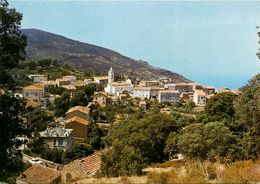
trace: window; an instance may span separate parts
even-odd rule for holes
[[[63,140],[62,139],[58,139],[58,146],[62,146],[63,144]]]

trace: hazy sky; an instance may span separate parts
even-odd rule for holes
[[[198,2],[174,2],[136,1],[134,2],[126,1],[26,1],[12,0],[9,5],[22,12],[24,16],[22,24],[22,28],[35,28],[59,34],[74,39],[112,49],[132,58],[144,60],[155,66],[171,70],[179,73],[194,81],[207,85],[212,85],[218,87],[225,87],[236,88],[243,85],[259,71],[259,62],[255,54],[258,48],[257,41],[258,42],[256,25],[260,25],[260,2],[206,2],[202,1]]]

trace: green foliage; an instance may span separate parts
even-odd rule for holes
[[[52,161],[56,163],[62,164],[62,160],[63,162],[62,158],[64,153],[64,151],[56,148],[52,149],[46,148],[42,150],[41,155],[42,158],[48,160]]]
[[[62,87],[50,86],[49,85],[46,89],[46,91],[52,94],[57,95],[61,95],[66,92],[66,89]]]
[[[7,86],[12,84],[11,73],[10,75],[9,70],[15,67],[19,62],[19,61],[24,59],[25,57],[26,38],[25,36],[21,34],[20,28],[21,26],[22,14],[18,12],[14,9],[8,7],[8,2],[5,0],[1,0],[0,9],[0,23],[1,21],[0,28],[0,67],[1,65],[0,72],[0,84],[3,86]]]
[[[77,144],[73,145],[73,147],[71,151],[66,151],[63,157],[63,163],[69,163],[69,162],[79,158],[87,156],[92,154],[93,153],[93,149],[92,149],[91,145],[87,144],[79,143],[81,144]]]
[[[143,167],[148,164],[154,162],[160,162],[164,160],[168,159],[168,153],[164,153],[167,138],[171,132],[178,132],[181,127],[178,126],[177,121],[173,116],[165,114],[159,114],[161,113],[154,114],[155,109],[142,118],[135,119],[138,116],[132,115],[127,119],[117,124],[112,126],[107,137],[107,143],[112,144],[113,148],[103,159],[102,172],[103,175],[110,176],[129,175],[133,174],[140,175]]]
[[[7,94],[0,96],[0,132],[1,136],[0,137],[0,145],[1,143],[0,152],[0,181],[4,181],[7,178],[15,174],[22,169],[22,163],[21,154],[18,148],[23,142],[18,140],[15,138],[20,135],[21,136],[27,134],[26,130],[22,127],[23,122],[21,118],[25,113],[25,109],[23,101],[12,96]]]
[[[221,93],[216,95],[210,99],[207,103],[205,107],[205,114],[202,115],[199,119],[202,123],[206,123],[210,122],[226,120],[227,121],[233,121],[235,115],[234,102],[235,98],[236,100],[237,95],[227,92],[229,93]]]
[[[55,105],[55,112],[54,110],[55,116],[64,116],[66,112],[70,107],[71,100],[70,99],[70,94],[67,92],[64,93],[59,97],[56,98],[54,103]]]
[[[91,145],[93,149],[98,150],[102,149],[103,147],[104,149],[105,144],[103,140],[102,139],[105,135],[106,134],[104,129],[99,128],[95,125],[93,125],[91,129],[91,131],[88,136],[87,142]]]
[[[240,135],[242,139],[242,143],[247,155],[246,158],[252,158],[250,159],[260,158],[260,102],[260,74],[258,74],[251,80],[250,80],[246,86],[242,88],[242,93],[237,99],[235,103],[236,113],[237,119],[237,123],[235,128],[236,132]]]
[[[204,160],[207,159],[211,160],[232,161],[243,157],[243,153],[241,148],[238,143],[238,138],[229,130],[230,129],[223,124],[225,123],[217,122],[212,122],[205,125],[201,124],[194,124],[186,126],[181,132],[178,138],[178,147],[181,153],[183,153],[186,157],[191,158],[196,158]]]

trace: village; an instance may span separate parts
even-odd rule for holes
[[[129,79],[122,81],[115,81],[115,73],[111,67],[107,76],[97,76],[92,79],[88,78],[83,80],[78,80],[76,76],[72,75],[67,75],[55,80],[48,80],[48,75],[36,74],[27,75],[32,82],[32,84],[23,87],[21,92],[16,92],[15,97],[26,99],[26,106],[29,110],[24,121],[24,126],[33,130],[31,138],[25,137],[19,138],[28,141],[20,148],[27,151],[27,143],[39,138],[43,141],[44,146],[50,149],[56,149],[70,152],[73,148],[73,144],[78,143],[83,143],[88,137],[93,125],[104,127],[110,126],[111,123],[96,123],[92,116],[92,109],[93,105],[99,106],[104,108],[109,105],[116,106],[119,104],[124,104],[129,107],[130,102],[140,109],[144,111],[149,108],[150,103],[167,104],[169,107],[182,101],[191,104],[197,111],[201,111],[209,99],[218,93],[231,92],[238,95],[239,90],[230,90],[226,88],[217,89],[214,87],[206,86],[196,83],[191,82],[187,83],[181,82],[174,83],[170,78],[162,78],[154,80],[142,80],[137,84]],[[64,165],[38,157],[34,157],[25,151],[23,151],[23,160],[31,166],[17,178],[17,183],[36,183],[40,181],[44,181],[44,183],[68,183],[96,175],[100,171],[101,163],[101,156],[111,148],[103,146],[98,148],[91,155],[75,159]],[[61,116],[55,116],[52,126],[48,126],[43,130],[38,132],[35,123],[42,120],[40,115],[43,110],[52,115],[51,110],[47,110],[50,103],[54,103],[56,97],[60,97],[45,90],[50,87],[55,88],[63,88],[68,91],[71,99],[76,94],[78,87],[86,86],[90,84],[96,86],[97,91],[93,93],[92,101],[85,106],[80,105],[74,106],[69,109]],[[169,113],[169,108],[161,108],[161,112]]]

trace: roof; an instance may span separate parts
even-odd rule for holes
[[[133,87],[131,86],[133,85],[128,82],[113,82],[108,85],[110,85],[116,87]]]
[[[96,76],[98,77],[94,77],[94,80],[108,80],[108,76]]]
[[[197,94],[199,96],[206,96],[206,93],[202,90],[195,90],[194,94]]]
[[[60,177],[60,171],[54,169],[38,164],[34,164],[19,176],[18,179],[23,180],[21,181],[25,181],[28,183],[47,184],[51,183]]]
[[[88,125],[89,123],[89,121],[84,119],[77,116],[74,117],[66,120],[65,119],[65,123],[77,122],[84,125]]]
[[[159,81],[157,80],[143,80],[142,82],[141,80],[141,84],[143,82],[150,83],[148,82],[153,83],[159,83]]]
[[[32,99],[28,98],[27,100],[26,107],[31,107],[35,108],[41,106],[41,103],[33,101]]]
[[[35,83],[37,84],[34,84],[24,87],[23,90],[44,90],[44,85],[40,83]]]
[[[134,90],[147,90],[148,91],[149,90],[150,92],[151,88],[152,87],[146,87],[140,86],[136,86],[135,88],[134,86]]]
[[[74,129],[66,129],[63,127],[50,127],[48,128],[44,131],[40,132],[40,136],[43,137],[69,137],[71,134],[73,130]]]
[[[48,77],[46,75],[40,74],[31,74],[27,76],[29,77],[27,78],[40,77]]]
[[[82,170],[82,171],[86,173],[87,176],[92,176],[94,175],[100,170],[101,166],[101,159],[102,155],[106,153],[109,149],[106,149],[99,151],[89,156],[73,161],[73,163],[79,165]]]
[[[70,75],[66,75],[66,76],[61,77],[63,78],[76,78],[76,76]]]
[[[138,103],[141,105],[146,105],[146,101],[142,100]]]
[[[86,114],[89,114],[89,108],[82,106],[75,106],[71,108],[65,113],[67,114],[72,112],[79,111]]]
[[[215,87],[209,86],[203,86],[204,89],[215,89]]]
[[[71,85],[64,85],[60,86],[68,90],[76,90],[76,87]]]
[[[102,95],[103,96],[108,97],[108,94],[105,92],[94,92],[94,96]]]
[[[160,90],[159,93],[169,94],[170,93],[179,93],[179,91],[177,90]]]

